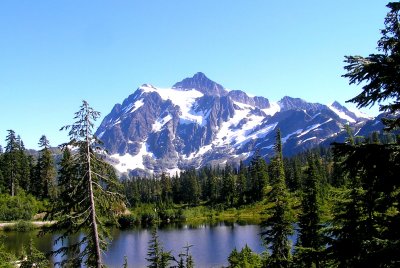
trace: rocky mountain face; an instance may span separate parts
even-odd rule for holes
[[[359,113],[351,112],[345,107],[336,102],[328,106],[316,103],[309,103],[301,99],[286,96],[276,103],[272,103],[265,97],[252,97],[239,90],[229,91],[219,84],[209,79],[202,73],[198,73],[177,83],[171,88],[164,89],[145,84],[140,87],[120,104],[116,104],[112,110],[103,120],[96,133],[111,154],[111,161],[120,172],[127,172],[140,175],[167,172],[171,174],[183,169],[213,164],[237,163],[250,158],[256,150],[266,158],[273,155],[273,145],[275,141],[275,129],[280,128],[282,134],[283,154],[290,155],[342,136],[344,124],[349,124],[358,131],[368,132],[366,126],[378,126],[372,120]]]

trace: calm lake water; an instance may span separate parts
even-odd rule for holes
[[[242,225],[235,223],[219,223],[217,224],[203,224],[194,226],[188,225],[170,225],[158,228],[158,234],[165,251],[172,251],[173,255],[177,257],[179,253],[183,252],[183,247],[187,245],[194,245],[191,248],[191,253],[194,259],[196,267],[220,267],[227,264],[227,257],[234,248],[240,249],[247,244],[253,251],[260,253],[264,250],[259,234],[260,230],[259,225],[251,224]],[[125,256],[128,258],[129,267],[144,267],[148,264],[146,260],[149,240],[151,239],[151,229],[135,228],[127,230],[120,230],[116,229],[112,231],[113,240],[108,249],[105,255],[104,260],[107,266],[113,268],[121,267]],[[5,247],[16,254],[20,253],[23,246],[29,243],[31,237],[36,245],[40,250],[47,252],[52,249],[60,247],[54,244],[57,235],[48,235],[39,238],[36,236],[37,232],[20,233],[14,232],[6,232]],[[52,262],[60,258],[61,257],[54,257]]]

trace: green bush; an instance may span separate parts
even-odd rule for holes
[[[119,216],[118,221],[120,228],[129,228],[134,226],[136,222],[136,219],[134,215],[130,214],[128,215],[123,215]]]
[[[18,221],[18,222],[15,226],[15,230],[19,232],[25,232],[30,231],[34,229],[35,229],[35,227],[31,222],[23,221]]]
[[[39,207],[39,202],[32,195],[28,195],[22,192],[13,197],[9,195],[5,194],[0,195],[0,221],[30,220],[38,211]]]

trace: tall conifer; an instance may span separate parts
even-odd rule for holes
[[[271,176],[270,178],[272,189],[267,195],[268,201],[274,205],[266,212],[271,215],[271,216],[262,223],[263,230],[261,235],[265,244],[271,252],[271,255],[268,260],[269,267],[289,267],[291,258],[290,250],[291,246],[289,239],[289,235],[293,234],[293,230],[288,193],[285,182],[285,177],[283,163],[281,136],[279,128],[276,135],[275,155],[271,162]]]
[[[95,267],[99,268],[103,266],[102,257],[102,251],[106,248],[107,242],[105,239],[108,233],[103,220],[116,221],[114,210],[116,204],[122,203],[121,195],[114,191],[118,185],[114,170],[103,160],[102,155],[105,151],[99,146],[100,142],[93,134],[94,122],[101,115],[96,111],[84,100],[79,111],[75,113],[75,122],[71,125],[66,126],[60,129],[69,129],[70,142],[66,145],[71,146],[75,151],[72,155],[72,164],[74,168],[72,173],[73,189],[69,186],[63,188],[60,196],[68,195],[68,198],[63,200],[59,199],[55,202],[49,217],[57,220],[56,224],[51,227],[48,231],[62,232],[61,236],[56,240],[62,241],[71,235],[79,233],[85,230],[85,235],[77,242],[67,247],[63,247],[53,252],[53,254],[64,253],[71,253],[74,259],[83,262],[89,267]],[[69,158],[65,154],[64,159]],[[70,191],[69,195],[64,191]],[[82,246],[83,250],[78,252]],[[70,180],[66,177],[66,181]]]
[[[296,246],[296,262],[299,267],[320,267],[321,261],[321,253],[323,249],[323,241],[321,233],[320,212],[318,196],[320,179],[314,158],[311,154],[308,159],[308,165],[302,187],[301,210],[299,217],[299,223],[298,221],[299,229],[298,238]]]

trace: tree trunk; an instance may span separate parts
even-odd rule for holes
[[[87,128],[86,126],[86,142],[87,150],[86,155],[87,153],[88,175],[89,192],[90,198],[91,214],[92,228],[95,251],[96,262],[96,266],[97,268],[101,268],[102,265],[101,254],[100,244],[98,231],[96,217],[96,210],[94,198],[94,194],[92,181],[91,162],[90,150],[89,131],[89,127],[88,116],[86,119]]]

